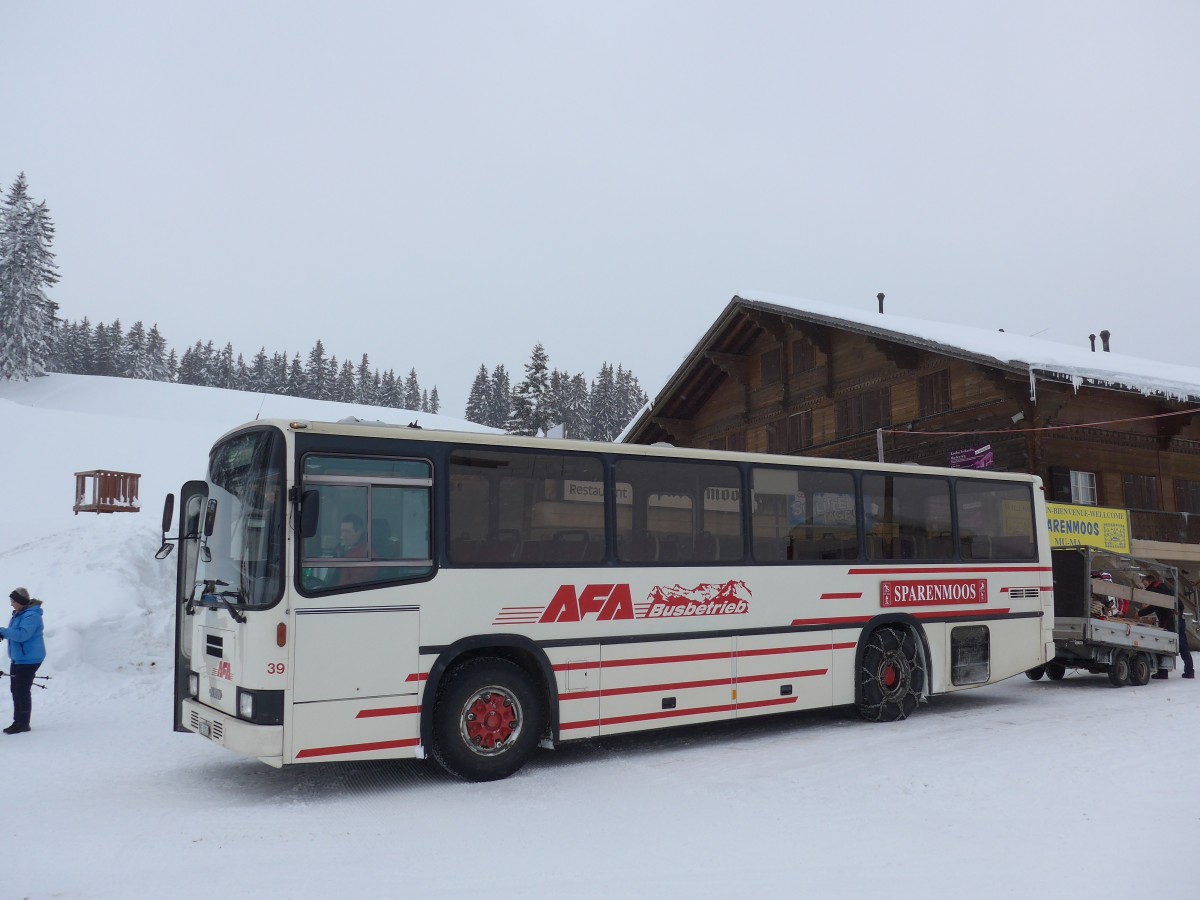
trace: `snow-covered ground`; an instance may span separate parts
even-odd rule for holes
[[[488,785],[451,782],[429,763],[322,764],[275,770],[171,729],[169,596],[175,559],[154,562],[162,495],[201,473],[213,438],[254,416],[412,420],[417,414],[120,379],[53,376],[26,383],[0,383],[0,588],[27,587],[46,604],[49,688],[35,691],[32,733],[0,737],[5,769],[0,805],[10,827],[0,875],[2,897],[702,897],[735,896],[986,898],[1188,896],[1198,891],[1189,863],[1200,837],[1200,683],[1178,679],[1117,690],[1102,676],[1072,675],[1058,684],[1021,679],[933,701],[905,723],[870,726],[843,709],[588,742],[541,753],[514,778]],[[73,472],[96,467],[140,472],[144,510],[138,514],[72,515]],[[0,714],[7,715],[7,689],[0,693]]]

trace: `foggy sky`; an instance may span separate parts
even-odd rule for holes
[[[523,3],[4,3],[0,6],[0,183],[6,191],[20,170],[52,213],[61,281],[51,292],[64,318],[155,323],[178,352],[198,339],[232,343],[249,360],[259,348],[305,354],[319,336],[331,354],[403,373],[415,366],[426,389],[437,384],[445,413],[460,416],[476,369],[504,363],[517,381],[536,341],[545,344],[552,366],[592,378],[604,360],[629,366],[653,396],[737,291],[766,291],[869,310],[882,290],[890,313],[995,328],[1086,347],[1087,333],[1110,329],[1115,351],[1195,365],[1195,289],[1200,3]]]

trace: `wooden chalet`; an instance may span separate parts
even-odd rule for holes
[[[992,469],[1040,474],[1053,502],[1128,509],[1133,553],[1189,568],[1192,581],[1200,575],[1200,418],[1184,411],[1200,408],[1200,370],[1106,352],[1109,335],[1093,351],[1084,333],[1077,348],[1014,334],[886,315],[881,295],[878,310],[861,311],[770,296],[734,297],[661,391],[625,433],[627,442],[869,460],[942,465],[983,463],[989,451]]]

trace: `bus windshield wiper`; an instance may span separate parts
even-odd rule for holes
[[[240,624],[247,621],[246,616],[238,611],[228,598],[232,597],[236,601],[240,602],[242,598],[240,592],[236,590],[226,591],[217,591],[217,587],[229,587],[228,583],[218,579],[219,580],[205,581],[201,600],[202,604],[214,607],[221,606],[225,608],[234,620]]]

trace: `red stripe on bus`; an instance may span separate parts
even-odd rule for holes
[[[731,651],[719,651],[721,652],[662,657],[654,657],[598,661],[585,667],[612,667],[636,665],[650,665],[679,662],[687,662],[731,658]],[[571,663],[554,665],[553,670],[558,671],[567,671]]]
[[[643,714],[560,724],[560,730],[594,727],[685,716],[701,715],[778,705],[786,705],[796,703],[799,698],[795,696],[740,704],[729,704],[704,708],[666,710]]]
[[[852,616],[848,617],[833,617],[810,619],[801,619],[793,620],[791,624],[794,627],[810,625],[824,625],[864,623],[870,621],[871,616]]]
[[[928,568],[907,567],[897,568],[886,568],[848,569],[849,575],[903,574],[942,574],[965,573],[1002,573],[1052,572],[1052,567],[1018,566],[999,566],[985,567],[951,566],[950,567]]]
[[[912,613],[915,619],[934,619],[948,617],[983,616],[987,617],[1007,615],[1011,610],[1007,608],[1001,609],[973,609],[943,610],[934,612]]]
[[[598,660],[581,664],[577,662],[556,664],[552,666],[553,671],[564,672],[572,669],[603,668],[637,665],[653,665],[746,657],[801,652],[843,649],[849,645],[816,644],[812,645],[714,652],[715,653],[611,660]]]
[[[759,675],[734,678],[730,676],[714,679],[688,682],[642,685],[559,694],[559,701],[597,698],[648,692],[683,690],[722,685],[729,685],[732,690],[744,683],[826,675],[829,669],[817,669],[779,673],[770,673]]]
[[[310,748],[301,751],[296,755],[296,759],[333,755],[367,752],[415,746],[421,741],[417,738],[403,740],[346,745],[330,747]]]
[[[798,652],[821,651],[840,649],[855,646],[852,644],[816,644],[810,645],[775,648],[768,648],[749,650],[738,650],[733,655],[737,658]]]
[[[355,718],[364,718],[390,716],[406,715],[419,713],[421,709],[420,705],[410,707],[385,708],[371,709],[367,709],[359,711]]]
[[[824,600],[847,599],[860,599],[863,595],[861,591],[857,593],[826,593],[821,595],[820,599]]]
[[[406,682],[420,681],[424,681],[428,679],[428,673],[412,673],[407,676]]]

